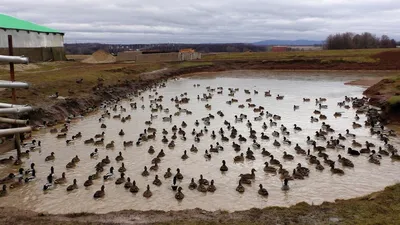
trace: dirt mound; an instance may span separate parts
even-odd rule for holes
[[[99,50],[95,52],[90,56],[90,57],[82,61],[84,63],[90,63],[94,64],[103,63],[112,63],[116,62],[116,57],[115,57],[109,53],[103,50]]]
[[[399,50],[395,50],[393,51],[387,51],[376,54],[371,57],[374,58],[379,58],[380,60],[380,62],[384,62],[399,63],[400,65],[400,52]]]

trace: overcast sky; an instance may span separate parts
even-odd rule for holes
[[[0,12],[59,30],[65,33],[65,41],[69,43],[80,42],[125,43],[164,43],[168,42],[189,43],[252,42],[269,39],[287,39],[291,40],[300,39],[323,40],[328,34],[347,31],[358,32],[368,31],[380,35],[385,34],[400,41],[400,0],[95,0],[1,0]]]

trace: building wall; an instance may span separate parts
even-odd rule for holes
[[[195,52],[181,52],[180,54],[179,52],[179,57],[180,61],[188,61],[192,60],[201,59],[201,53]]]
[[[142,54],[142,52],[138,51],[128,51],[124,52],[118,52],[118,54],[116,58],[116,61],[136,61],[136,56]]]
[[[201,59],[201,53],[195,52],[191,53],[189,52],[179,53],[175,52],[171,53],[164,53],[144,54],[140,53],[142,52],[134,51],[130,51],[126,52],[122,52],[118,53],[116,61],[117,60],[118,62],[122,61],[126,61],[147,62],[157,62],[178,61],[187,61],[192,60]]]
[[[61,61],[66,60],[65,52],[64,47],[50,47],[46,48],[15,48],[13,49],[15,57],[16,56],[25,56],[29,58],[29,62],[33,62],[52,61]],[[0,55],[8,55],[8,48],[0,48]]]
[[[13,39],[13,46],[16,48],[22,48],[53,47],[64,47],[64,42],[63,35],[55,33],[40,33],[31,31],[15,30],[5,29],[0,29],[0,48],[8,48],[8,35],[12,35]]]

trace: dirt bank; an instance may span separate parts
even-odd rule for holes
[[[229,213],[225,211],[219,211],[211,212],[199,209],[176,211],[143,211],[127,210],[102,214],[91,214],[85,213],[61,215],[41,214],[30,211],[20,210],[13,208],[0,208],[0,224],[107,224],[212,224],[397,224],[400,219],[400,183],[386,188],[382,191],[358,198],[346,200],[337,200],[333,203],[326,202],[320,205],[310,205],[306,203],[299,203],[291,207],[270,207],[262,209],[253,209]]]

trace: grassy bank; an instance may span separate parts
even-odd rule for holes
[[[0,208],[0,224],[117,224],[183,224],[187,225],[196,224],[352,224],[399,224],[400,218],[400,184],[386,187],[384,190],[361,197],[347,200],[337,200],[333,203],[326,202],[320,205],[310,205],[306,203],[299,203],[291,207],[269,207],[262,209],[252,209],[244,211],[231,212],[223,211],[210,212],[198,209],[190,210],[163,212],[165,211],[140,211],[128,210],[103,214],[95,214],[83,213],[62,215],[40,214],[29,211],[18,211],[13,208]]]

